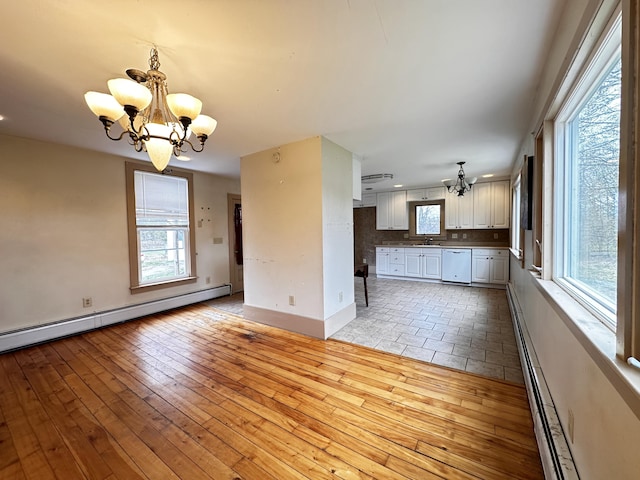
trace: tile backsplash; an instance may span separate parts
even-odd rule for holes
[[[375,245],[396,244],[417,244],[421,241],[413,241],[405,237],[409,231],[387,230],[376,230],[376,207],[353,208],[354,230],[354,263],[362,263],[364,258],[368,264],[375,264]],[[490,230],[448,230],[446,243],[461,245],[468,244],[488,246],[509,246],[509,229],[494,229]],[[453,234],[457,234],[457,238],[453,238]],[[498,238],[493,238],[496,233]]]

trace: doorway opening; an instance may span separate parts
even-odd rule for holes
[[[244,291],[243,280],[243,256],[242,233],[242,215],[241,196],[237,194],[228,194],[228,212],[229,234],[229,253],[230,275],[230,282],[232,286],[232,294]]]

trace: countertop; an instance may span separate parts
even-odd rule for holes
[[[508,249],[509,245],[501,245],[482,243],[473,243],[475,244],[456,242],[442,242],[439,244],[426,245],[422,244],[397,243],[377,245],[374,247],[399,248],[472,248],[495,249]]]

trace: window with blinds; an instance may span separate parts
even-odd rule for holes
[[[128,167],[129,237],[132,288],[137,288],[191,279],[195,277],[195,266],[192,260],[194,240],[192,226],[191,174],[160,174],[131,163]]]
[[[186,179],[145,172],[135,171],[136,226],[138,250],[138,279],[140,285],[182,278],[189,276],[189,214],[188,185]]]

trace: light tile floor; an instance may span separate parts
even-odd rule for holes
[[[462,286],[456,285],[385,279],[368,277],[369,307],[365,307],[363,282],[360,278],[355,281],[356,318],[330,338],[368,346],[393,353],[461,370],[519,383],[524,382],[509,308],[505,290]]]
[[[369,307],[365,307],[363,281],[355,277],[356,318],[335,334],[331,338],[417,359],[465,371],[518,383],[524,382],[505,290],[399,280],[368,278]],[[206,302],[213,306],[242,316],[242,293]]]

